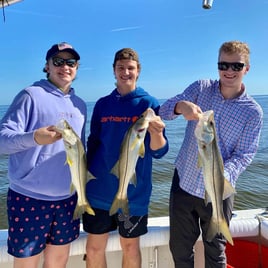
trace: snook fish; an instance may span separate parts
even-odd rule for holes
[[[67,121],[63,119],[55,126],[55,130],[61,133],[63,140],[65,148],[66,154],[66,162],[69,166],[71,174],[72,180],[70,188],[71,193],[76,190],[78,197],[77,204],[73,216],[74,219],[78,218],[85,212],[92,215],[95,215],[94,211],[88,202],[85,191],[87,181],[91,178],[95,177],[87,171],[87,165],[86,156],[83,145],[79,137],[72,128]]]
[[[223,200],[235,193],[235,190],[230,183],[224,176],[224,167],[222,158],[217,144],[216,127],[215,129],[214,112],[211,110],[205,112],[201,115],[198,123],[195,129],[195,134],[197,141],[199,154],[198,157],[198,166],[203,169],[203,173],[205,188],[205,203],[212,202],[212,215],[207,235],[207,240],[210,241],[214,238],[216,234],[222,234],[231,245],[233,245],[233,241],[223,211]]]
[[[119,187],[112,204],[109,213],[111,215],[115,214],[120,208],[125,215],[129,215],[129,210],[127,194],[127,190],[129,183],[136,185],[136,174],[135,170],[137,161],[139,157],[144,157],[145,151],[144,140],[150,121],[155,115],[154,111],[149,107],[138,119],[135,123],[133,123],[126,133],[123,140],[121,144],[120,153],[119,159],[114,166],[110,172],[119,178]]]

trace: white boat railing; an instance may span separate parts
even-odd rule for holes
[[[142,258],[144,263],[143,267],[158,268],[163,267],[167,268],[174,267],[168,245],[169,243],[169,217],[157,217],[155,218],[149,218],[148,227],[148,233],[141,237],[140,243],[142,250]],[[235,212],[230,224],[230,230],[233,238],[238,238],[249,237],[253,239],[258,239],[261,237],[268,246],[268,219],[265,214],[266,210],[264,209],[254,209],[250,210],[233,211]],[[85,253],[87,235],[88,234],[81,230],[80,237],[71,244],[69,267],[81,267],[81,265],[85,265],[82,260]],[[107,258],[109,259],[109,267],[120,267],[121,254],[121,250],[118,232],[116,231],[110,234],[106,251]],[[1,268],[11,268],[13,257],[7,254],[7,230],[0,230],[0,264]],[[195,268],[204,268],[203,244],[200,237],[195,246]]]

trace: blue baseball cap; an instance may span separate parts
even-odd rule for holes
[[[60,52],[68,52],[72,54],[76,60],[79,60],[80,58],[80,56],[76,50],[69,44],[65,42],[60,43],[54,45],[47,51],[46,58],[47,61],[51,58],[55,56]]]

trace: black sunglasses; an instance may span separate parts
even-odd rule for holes
[[[231,62],[221,61],[219,62],[218,63],[218,69],[221,71],[226,71],[231,67],[233,71],[238,72],[239,72],[243,69],[246,64],[241,62]]]
[[[55,58],[52,58],[53,65],[56,67],[59,67],[64,65],[65,64],[70,67],[76,67],[77,65],[77,60],[75,59],[64,59],[57,57],[53,57]]]
[[[245,65],[246,67],[246,64],[239,62],[231,62],[233,63],[227,62],[218,62],[218,70],[225,71],[226,71],[231,67],[232,70],[238,72],[242,70]]]

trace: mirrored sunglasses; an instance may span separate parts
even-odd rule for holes
[[[77,65],[77,60],[75,59],[63,59],[58,57],[54,57],[53,59],[52,57],[52,62],[55,67],[59,67],[64,65],[65,64],[70,67],[76,67]]]
[[[218,70],[225,71],[226,71],[231,67],[232,70],[238,72],[242,70],[246,65],[245,63],[237,62],[231,62],[233,63],[227,62],[218,62]]]

